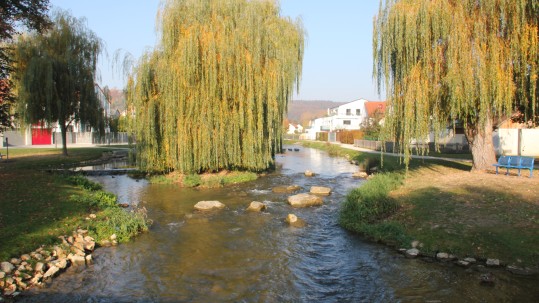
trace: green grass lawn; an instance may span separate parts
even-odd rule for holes
[[[63,157],[60,149],[14,148],[9,150],[9,160],[0,160],[0,260],[30,252],[42,245],[57,243],[60,235],[70,234],[74,230],[85,225],[85,217],[92,211],[87,203],[79,203],[71,197],[85,196],[85,190],[75,185],[64,175],[47,173],[44,169],[73,165],[78,162],[98,159],[106,149],[96,148],[77,148],[69,149],[69,157]]]

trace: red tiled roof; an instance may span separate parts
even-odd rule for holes
[[[372,117],[377,110],[381,113],[385,113],[386,106],[386,102],[381,102],[369,101],[365,103],[365,106],[367,111],[367,115],[370,117]]]

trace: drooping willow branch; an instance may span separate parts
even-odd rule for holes
[[[131,75],[128,85],[128,101],[135,117],[132,121],[132,129],[137,139],[138,158],[141,169],[157,171],[177,171],[187,173],[232,169],[263,170],[272,165],[274,155],[281,147],[282,122],[287,108],[287,104],[301,76],[304,41],[304,32],[300,21],[293,21],[280,15],[279,8],[274,1],[222,0],[167,0],[160,13],[161,40],[158,47],[141,58]]]
[[[532,0],[463,0],[459,1],[445,0],[388,0],[381,3],[379,13],[374,22],[374,76],[379,88],[385,87],[390,108],[385,129],[386,139],[398,142],[409,160],[411,145],[415,140],[422,141],[429,137],[430,131],[439,136],[447,127],[449,121],[459,120],[466,129],[467,138],[471,145],[475,169],[490,166],[494,154],[491,135],[493,122],[511,114],[516,109],[523,111],[528,120],[537,122],[538,97],[537,93],[538,81],[539,47],[538,38],[539,2]]]

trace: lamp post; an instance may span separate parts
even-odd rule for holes
[[[9,146],[8,139],[6,136],[5,140],[6,144],[6,160],[9,160]]]

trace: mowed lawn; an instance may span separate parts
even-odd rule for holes
[[[461,257],[497,258],[508,264],[537,267],[539,263],[539,172],[535,172],[535,178],[528,178],[528,172],[524,172],[522,177],[515,176],[516,170],[509,176],[492,172],[477,173],[436,165],[411,171],[400,188],[389,195],[401,203],[401,208],[397,214],[387,220],[398,222],[404,226],[407,234],[414,239],[424,243],[424,250],[434,255],[438,251],[453,253]]]
[[[64,167],[83,161],[98,159],[106,149],[98,148],[75,148],[69,149],[69,157],[61,156],[61,149],[9,148],[9,161],[4,157],[0,162],[0,260],[5,260],[11,257],[30,252],[40,246],[55,243],[60,235],[69,234],[79,226],[88,214],[88,206],[78,203],[74,203],[70,196],[81,193],[81,189],[73,185],[64,177],[60,174],[55,174],[45,171],[49,169]],[[1,153],[5,155],[4,148]]]

